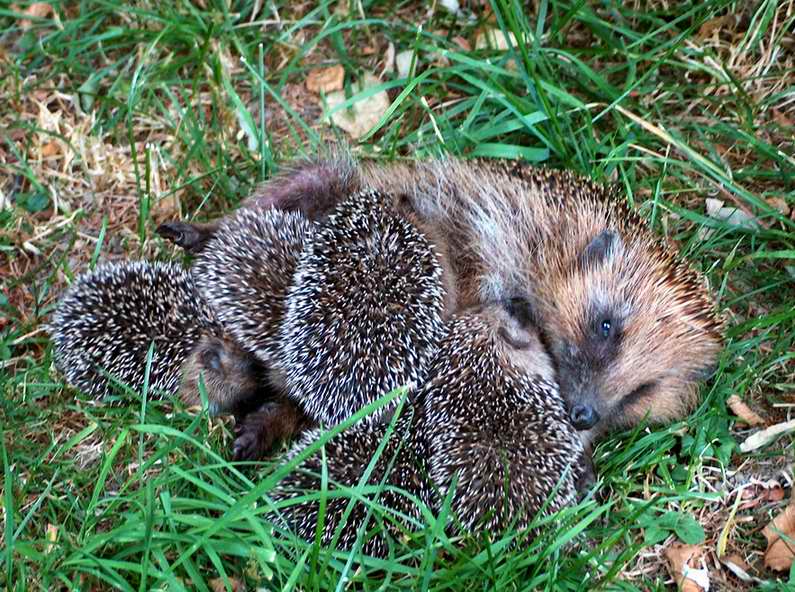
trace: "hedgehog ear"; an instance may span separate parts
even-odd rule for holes
[[[580,256],[580,263],[583,267],[597,265],[607,263],[619,253],[623,248],[623,241],[618,233],[610,230],[604,230],[595,237],[585,248]]]

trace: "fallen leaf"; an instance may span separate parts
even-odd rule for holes
[[[348,109],[335,109],[346,101],[344,92],[338,91],[331,93],[327,96],[329,111],[333,111],[331,117],[333,123],[348,133],[352,138],[357,139],[369,132],[378,122],[391,104],[386,90],[381,90],[358,100]],[[381,83],[373,74],[367,73],[362,82],[354,85],[354,93],[357,94]]]
[[[224,582],[223,578],[217,578],[209,580],[208,582],[212,591],[215,592],[226,592],[227,589]],[[244,586],[240,581],[235,578],[228,578],[231,588],[232,592],[239,592],[244,590]]]
[[[151,211],[151,215],[156,219],[161,220],[176,219],[181,217],[180,208],[180,204],[176,194],[173,193],[163,198],[158,199],[152,204]]]
[[[793,495],[787,507],[770,523],[762,530],[767,542],[767,548],[764,555],[765,566],[776,571],[785,571],[790,569],[795,558],[795,495]],[[785,540],[782,535],[790,539]]]
[[[726,556],[725,560],[732,563],[736,566],[740,568],[745,571],[749,571],[749,566],[745,560],[739,555],[735,553]]]
[[[770,443],[782,434],[795,430],[795,420],[773,425],[754,434],[748,437],[744,442],[740,444],[740,450],[745,453],[758,449]]]
[[[327,93],[340,90],[343,86],[344,74],[344,69],[342,65],[337,65],[326,68],[316,69],[311,71],[306,80],[306,89],[318,95],[321,91]]]
[[[702,40],[712,37],[714,32],[718,32],[725,26],[730,24],[733,19],[733,15],[725,15],[712,18],[703,23],[696,35],[697,39]]]
[[[737,395],[732,395],[726,400],[727,405],[738,418],[750,426],[758,426],[766,424],[765,420],[748,407],[746,403]]]
[[[451,39],[465,52],[471,51],[471,46],[469,42],[463,37],[459,36],[456,36]]]
[[[21,14],[23,14],[30,18],[23,19],[19,20],[19,26],[24,30],[29,29],[32,25],[31,18],[45,18],[53,12],[53,8],[49,3],[37,2],[29,5]],[[19,6],[12,5],[13,10],[19,10]]]
[[[511,47],[517,45],[516,38],[512,32],[509,32],[507,36],[502,30],[493,28],[482,30],[476,35],[475,44],[475,49],[491,49],[505,51]]]
[[[397,72],[399,78],[406,78],[408,77],[414,53],[412,50],[406,50],[398,53],[395,57],[395,64]]]
[[[784,216],[788,216],[790,212],[790,208],[786,201],[783,198],[774,197],[766,199],[766,202],[773,208],[780,212]]]
[[[686,545],[682,543],[674,543],[665,550],[665,557],[668,561],[669,570],[676,583],[677,587],[683,592],[707,592],[709,588],[709,572],[705,569],[696,567],[700,562],[695,561],[701,557],[702,550],[700,545]]]
[[[784,499],[784,490],[778,482],[774,481],[769,483],[765,493],[764,498],[767,501],[780,501]]]
[[[753,230],[759,228],[759,223],[754,217],[740,209],[735,207],[724,207],[724,202],[716,199],[708,198],[705,201],[706,210],[709,217],[726,222],[730,225]]]
[[[49,554],[51,552],[58,537],[58,526],[48,522],[46,529],[46,536],[47,544],[45,545],[44,552],[45,554]]]
[[[772,111],[772,117],[776,123],[783,127],[790,128],[795,126],[793,120],[788,117],[782,112],[779,110],[774,108]]]
[[[679,589],[683,592],[708,592],[710,585],[708,571],[704,568],[699,568],[695,566],[704,563],[695,561],[702,556],[702,548],[698,545],[691,545],[675,542],[664,552],[669,564],[669,570]]]
[[[58,145],[55,141],[51,141],[44,145],[41,150],[41,155],[44,159],[58,154],[59,150]]]

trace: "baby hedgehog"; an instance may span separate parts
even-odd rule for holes
[[[211,415],[229,413],[242,416],[279,397],[268,385],[264,367],[223,332],[214,315],[197,292],[192,276],[178,265],[171,263],[136,261],[101,265],[92,272],[81,275],[62,297],[49,325],[55,346],[54,355],[56,365],[70,384],[95,397],[107,394],[114,380],[135,390],[143,388],[149,348],[154,343],[149,380],[150,391],[178,392],[187,405],[199,405],[201,401],[199,383],[203,380]],[[280,435],[271,433],[271,442]]]
[[[284,372],[287,390],[317,422],[333,426],[392,390],[420,380],[442,336],[445,293],[442,280],[443,270],[433,246],[424,234],[391,207],[389,197],[374,191],[363,191],[346,199],[321,223],[302,256],[292,286],[287,295],[287,309],[280,337],[282,350],[279,366]]]
[[[110,385],[109,376],[139,391],[144,385],[147,357],[150,345],[155,343],[150,369],[149,388],[158,391],[176,391],[182,379],[182,365],[208,326],[213,323],[212,314],[198,294],[190,275],[179,266],[171,263],[154,263],[135,261],[101,265],[91,272],[79,276],[63,296],[53,315],[49,326],[55,346],[54,357],[56,366],[72,385],[93,396],[105,395]]]
[[[364,475],[379,446],[387,434],[388,422],[359,422],[333,438],[324,445],[324,451],[315,451],[286,477],[269,494],[277,505],[279,521],[303,540],[314,541],[320,514],[321,473],[324,453],[328,480],[328,491],[320,540],[326,546],[331,543],[350,503],[352,507],[339,535],[336,548],[350,550],[362,529],[364,534],[362,552],[367,555],[382,557],[387,555],[389,547],[384,529],[393,540],[422,522],[421,507],[428,504],[430,489],[425,475],[423,460],[417,453],[413,430],[413,409],[407,407],[395,423],[394,429],[365,482]],[[295,457],[318,439],[320,431],[316,429],[307,432],[288,454],[288,460]],[[361,491],[363,499],[351,495],[351,489],[364,485]],[[383,531],[375,525],[383,525]]]
[[[575,501],[578,480],[585,472],[587,465],[579,435],[568,420],[564,403],[558,391],[553,365],[542,344],[538,331],[525,316],[513,314],[514,306],[488,305],[478,310],[459,315],[450,322],[449,331],[429,372],[428,381],[416,396],[422,408],[417,429],[424,444],[429,476],[442,500],[455,482],[451,508],[465,530],[471,532],[499,532],[510,526],[525,529],[546,502],[545,513],[552,513]]]
[[[199,291],[207,300],[223,326],[240,346],[251,352],[264,364],[271,366],[277,357],[278,330],[284,314],[285,301],[299,257],[312,233],[312,227],[301,214],[253,208],[241,210],[225,220],[218,231],[198,255],[191,270]]]

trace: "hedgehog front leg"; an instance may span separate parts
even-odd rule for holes
[[[236,461],[251,460],[258,460],[267,456],[277,443],[292,440],[295,436],[308,429],[314,425],[299,406],[287,398],[282,397],[263,404],[256,412],[245,415],[236,427],[236,436],[233,446],[233,456]]]
[[[197,254],[203,250],[206,245],[215,235],[218,230],[220,222],[206,223],[191,223],[179,221],[160,224],[156,231],[158,235],[172,242],[192,254]]]

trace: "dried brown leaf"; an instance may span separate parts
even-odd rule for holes
[[[22,19],[19,22],[20,27],[24,30],[29,29],[32,25],[31,18],[45,18],[53,12],[53,8],[49,3],[37,2],[29,5],[25,10],[20,12],[30,18]],[[11,5],[12,9],[16,11],[21,10],[17,5]]]
[[[773,483],[766,491],[764,497],[766,501],[772,501],[776,502],[780,501],[784,499],[784,490],[779,483]]]
[[[781,111],[777,109],[773,108],[771,111],[773,119],[776,123],[783,127],[790,128],[795,127],[795,121],[786,115]]]
[[[47,544],[45,545],[44,552],[45,554],[49,554],[51,552],[58,537],[58,526],[52,523],[48,523],[46,529],[46,536]]]
[[[176,218],[180,218],[180,203],[176,194],[173,193],[165,197],[154,201],[151,209],[151,213],[154,218],[160,220],[164,220]]]
[[[760,426],[766,424],[765,420],[752,410],[748,406],[738,395],[731,395],[727,400],[727,405],[738,418],[750,426]]]
[[[387,92],[382,90],[354,103],[350,109],[340,109],[332,113],[331,118],[333,123],[348,133],[352,138],[357,139],[369,132],[378,122],[391,104]],[[355,85],[355,93],[359,92],[380,84],[379,79],[367,72],[362,83]],[[345,94],[340,90],[327,95],[329,109],[333,110],[346,101]]]
[[[683,592],[705,592],[709,587],[708,572],[704,569],[698,569],[696,560],[702,555],[702,548],[698,545],[691,545],[675,542],[665,551],[665,556],[669,564],[669,570],[679,589]]]
[[[764,555],[765,566],[776,571],[784,571],[789,570],[795,559],[795,495],[784,510],[780,513],[762,530],[767,542],[767,548]],[[790,539],[785,540],[782,535]]]
[[[703,23],[696,35],[696,38],[703,41],[708,38],[712,37],[713,33],[718,32],[726,26],[731,24],[733,20],[733,15],[726,15],[715,17]]]
[[[745,571],[749,571],[750,567],[746,561],[737,553],[729,554],[725,559],[725,561],[728,561]]]
[[[51,141],[44,145],[41,149],[41,155],[44,159],[55,155],[59,153],[59,149],[58,145],[55,141]]]
[[[776,197],[771,197],[765,201],[773,208],[780,212],[784,216],[788,216],[790,213],[790,208],[786,201],[782,198]]]
[[[471,51],[471,45],[464,37],[456,36],[451,39],[465,52]]]
[[[311,71],[306,80],[306,89],[318,95],[321,92],[327,93],[340,90],[343,86],[344,74],[344,69],[342,65],[335,65],[327,68],[317,69]]]
[[[223,578],[216,578],[208,581],[210,587],[213,592],[226,592],[227,589],[224,582]],[[242,582],[230,576],[229,580],[231,587],[232,592],[242,592],[245,588]]]

